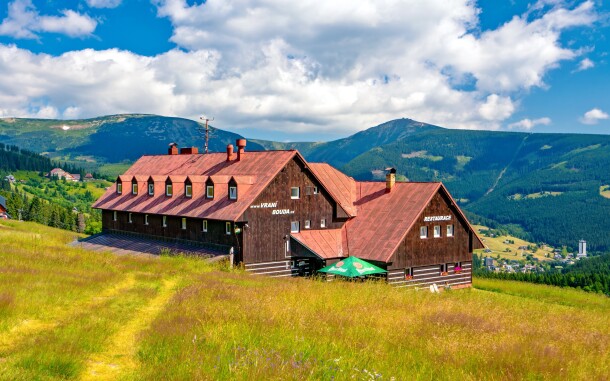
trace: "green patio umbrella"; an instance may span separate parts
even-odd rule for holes
[[[351,256],[332,265],[320,269],[319,272],[330,274],[339,275],[352,278],[362,276],[385,273],[388,272],[372,264],[356,257]]]

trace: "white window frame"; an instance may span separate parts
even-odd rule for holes
[[[117,194],[122,194],[122,182],[117,182],[116,186],[116,190]]]
[[[314,186],[313,189],[313,194],[315,195],[319,194],[319,190],[317,186]]]
[[[311,220],[305,220],[304,228],[306,229],[310,229],[311,227]]]
[[[433,230],[433,234],[434,238],[441,238],[441,226],[439,225],[434,225]]]
[[[454,225],[452,224],[448,224],[446,230],[446,236],[449,237],[453,237],[454,235]]]
[[[206,198],[211,199],[215,198],[214,197],[214,185],[206,185]]]
[[[322,228],[326,228],[326,219],[324,218],[322,218],[320,222],[320,227]]]
[[[202,232],[208,232],[208,220],[203,220],[202,223]]]
[[[173,196],[173,184],[166,184],[165,191],[166,196],[171,197]]]
[[[132,194],[137,195],[138,193],[138,183],[136,182],[137,183],[132,183]]]
[[[117,221],[117,211],[113,211],[113,221]]]
[[[133,223],[132,217],[132,213],[130,213],[132,212],[128,213],[128,221],[129,223]]]
[[[148,195],[153,196],[154,194],[154,183],[148,183]]]
[[[226,222],[225,225],[225,229],[226,235],[231,235],[232,226],[231,222]]]
[[[192,198],[192,184],[185,184],[185,197],[190,198]]]
[[[421,239],[425,239],[428,238],[428,227],[426,226],[421,226],[420,229],[420,237]]]
[[[291,221],[291,225],[290,230],[291,233],[299,233],[300,231],[300,222],[298,221]],[[293,228],[296,227],[296,230]]]
[[[148,214],[145,214],[144,219],[145,222],[144,223],[145,225],[149,225],[148,218]]]
[[[181,228],[182,230],[186,230],[187,226],[187,219],[184,217],[182,217],[181,220]]]
[[[300,187],[291,187],[291,199],[300,199]],[[296,189],[296,197],[293,192],[295,191]]]
[[[237,186],[229,186],[229,199],[236,200],[237,198]]]
[[[162,216],[162,227],[165,227],[163,228],[167,227],[167,216],[163,215],[165,216]]]

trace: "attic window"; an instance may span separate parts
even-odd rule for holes
[[[309,220],[305,220],[305,229],[310,229],[311,227],[311,221]]]
[[[173,194],[173,185],[171,181],[167,181],[169,182],[166,182],[166,196],[167,196],[171,197]]]
[[[299,199],[300,197],[300,188],[298,187],[291,187],[291,199]]]
[[[214,186],[213,184],[211,185],[206,185],[206,197],[209,199],[213,199],[214,197]]]
[[[229,189],[229,198],[233,200],[236,200],[237,198],[237,187],[235,186],[230,186]]]
[[[325,228],[326,226],[326,219],[321,219],[320,226],[321,228]]]
[[[446,236],[449,237],[453,237],[454,233],[454,225],[450,224],[451,225],[447,225]]]
[[[185,183],[185,195],[187,198],[191,198],[192,196],[192,184],[188,183]]]
[[[122,194],[122,182],[119,181],[121,180],[117,181],[116,188],[116,193],[118,194]]]
[[[317,186],[314,186],[313,189],[313,193],[314,195],[319,194],[319,190]]]
[[[133,180],[135,181],[132,181],[132,194],[137,195],[138,193],[138,185],[137,181]]]
[[[154,194],[154,183],[152,182],[148,182],[148,195],[153,196]]]

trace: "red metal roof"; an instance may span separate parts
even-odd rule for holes
[[[343,229],[322,229],[320,230],[303,230],[298,233],[291,233],[291,237],[292,237],[304,246],[319,256],[323,259],[338,258],[348,256],[344,248]]]
[[[365,259],[382,262],[387,262],[421,213],[441,186],[441,183],[396,183],[391,192],[386,192],[386,182],[357,182],[356,187],[356,205],[358,209],[358,217],[347,221],[347,244],[350,255]]]
[[[326,163],[309,163],[309,167],[316,178],[323,183],[324,187],[351,218],[357,215],[357,207],[354,205],[356,189],[356,181],[330,165]]]
[[[129,182],[135,177],[139,182],[139,195],[134,195],[124,188],[122,194],[117,194],[115,186],[111,186],[107,192],[92,206],[96,208],[141,213],[158,214],[236,221],[280,170],[296,155],[296,151],[261,151],[261,152],[245,152],[239,162],[235,158],[228,163],[226,153],[218,153],[183,155],[165,155],[143,156],[126,171],[124,175],[118,177],[123,181]],[[211,178],[215,185],[214,199],[205,198],[205,187],[193,185],[193,197],[189,198],[185,197],[183,183],[188,176],[196,183],[205,182],[206,178]],[[228,199],[228,183],[232,176],[238,184],[238,200]],[[173,197],[165,196],[165,180],[169,177],[173,182]],[[154,196],[148,196],[146,182],[151,176],[155,182]]]

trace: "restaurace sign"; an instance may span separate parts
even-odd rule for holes
[[[445,216],[428,216],[424,217],[424,222],[447,221],[451,220],[452,216],[451,215],[447,215]]]

